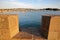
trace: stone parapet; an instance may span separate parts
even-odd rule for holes
[[[18,22],[18,15],[14,14],[0,14],[0,39],[6,39],[11,38],[16,35],[19,31],[18,25],[19,27]]]

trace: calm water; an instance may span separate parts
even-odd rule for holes
[[[19,19],[20,27],[40,27],[41,25],[41,19],[43,14],[60,14],[60,11],[36,11],[32,12],[28,12],[24,13],[20,12],[18,13],[19,15]]]
[[[43,10],[45,11],[40,10],[42,11],[37,11],[29,12],[23,13],[25,12],[9,12],[10,14],[18,14],[19,18],[19,23],[20,27],[40,27],[41,23],[41,19],[43,14],[60,14],[60,11],[49,11]],[[8,12],[7,12],[7,13],[8,13]]]

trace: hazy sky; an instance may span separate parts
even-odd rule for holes
[[[45,8],[49,7],[50,8],[60,8],[60,0],[0,0],[0,8],[32,8],[39,9],[37,8],[41,9],[39,8]]]

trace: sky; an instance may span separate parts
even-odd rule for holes
[[[60,8],[60,0],[0,0],[0,9],[5,8],[31,8],[36,9],[49,8]]]

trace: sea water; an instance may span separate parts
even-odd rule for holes
[[[21,12],[17,13],[19,14],[19,23],[20,27],[40,27],[42,22],[42,21],[41,18],[42,20],[42,15],[47,14],[54,14],[52,15],[57,14],[58,15],[59,14],[60,16],[60,11],[52,11],[40,10],[42,11],[38,11],[26,12],[25,13]]]

